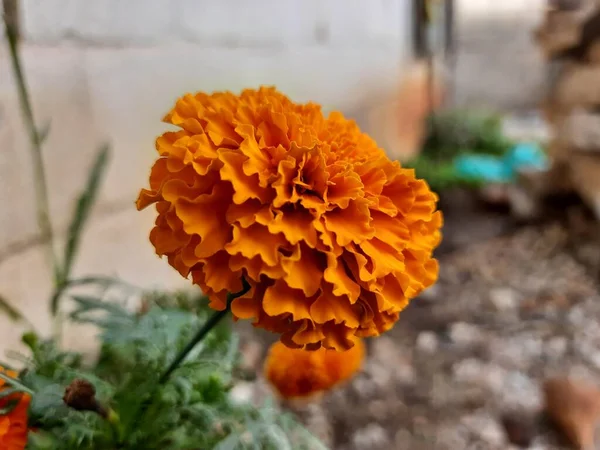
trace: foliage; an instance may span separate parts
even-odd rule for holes
[[[295,423],[292,418],[278,411],[269,403],[260,408],[232,401],[228,393],[234,382],[232,375],[238,360],[237,339],[229,323],[221,323],[210,332],[163,385],[158,382],[160,374],[211,313],[203,296],[180,292],[174,294],[152,293],[145,295],[141,311],[131,312],[122,305],[99,296],[74,296],[76,307],[70,316],[73,321],[94,326],[98,329],[101,345],[99,356],[93,364],[84,364],[82,355],[61,350],[50,340],[41,340],[30,332],[23,339],[31,351],[31,356],[21,355],[20,359],[27,362],[27,368],[21,373],[20,382],[34,392],[30,413],[30,425],[39,429],[36,433],[30,433],[29,449],[36,450],[165,449],[175,450],[184,449],[302,449],[323,448],[321,444]],[[98,400],[108,406],[120,417],[118,434],[108,422],[93,412],[78,412],[67,407],[62,399],[65,388],[75,378],[87,379],[96,387]]]
[[[478,182],[461,178],[454,170],[454,159],[460,155],[471,154],[502,156],[515,144],[503,134],[501,120],[499,116],[476,112],[456,111],[438,112],[427,119],[427,135],[420,155],[405,165],[415,169],[420,178],[426,179],[433,190],[439,192],[455,186],[479,187]]]

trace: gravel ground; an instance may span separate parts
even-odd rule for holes
[[[467,213],[450,215],[446,236],[449,241],[469,233],[468,227],[474,227],[478,241],[463,245],[450,245],[440,257],[441,271],[438,283],[410,305],[393,331],[381,337],[368,340],[369,352],[362,372],[345,386],[330,393],[319,403],[293,408],[304,423],[331,448],[337,450],[456,450],[469,449],[494,450],[520,448],[541,449],[562,449],[560,438],[540,413],[543,403],[541,385],[548,376],[566,375],[600,384],[600,294],[598,287],[600,248],[596,225],[588,221],[579,208],[568,210],[567,220],[530,226],[498,226],[500,219],[494,220],[495,226],[485,227],[491,216],[486,213],[470,220]],[[253,385],[258,396],[266,387],[260,377]]]

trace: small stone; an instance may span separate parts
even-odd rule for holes
[[[517,310],[516,309],[518,306],[518,301],[517,294],[515,290],[511,288],[495,288],[490,291],[489,296],[489,300],[496,310],[501,312]]]
[[[353,447],[357,450],[371,449],[376,450],[389,450],[391,443],[386,431],[384,428],[377,424],[372,423],[365,427],[356,431],[352,439]]]
[[[481,342],[482,338],[482,333],[478,327],[472,324],[467,323],[463,322],[458,322],[451,325],[450,329],[449,334],[450,339],[456,344],[463,347],[468,347]]]
[[[499,447],[506,444],[506,438],[500,423],[487,413],[477,413],[470,416],[463,417],[461,421],[469,430],[473,434],[477,436],[482,440],[494,447]]]
[[[436,449],[445,450],[452,450],[465,449],[469,448],[469,434],[463,427],[457,426],[454,424],[450,424],[442,426],[436,430]]]
[[[251,403],[254,395],[253,383],[249,382],[239,382],[230,390],[229,394],[232,401],[236,404],[247,404]]]
[[[532,411],[540,408],[542,403],[541,393],[536,382],[524,372],[518,371],[510,371],[505,377],[500,398],[505,408],[519,410]]]
[[[395,450],[412,450],[413,446],[413,437],[411,432],[405,429],[401,429],[396,432],[394,439],[395,446]]]
[[[562,336],[558,336],[550,339],[545,345],[544,352],[548,358],[554,360],[558,360],[565,356],[568,346],[568,339]]]
[[[388,402],[385,400],[375,400],[370,402],[368,406],[368,411],[371,417],[373,417],[377,421],[381,421],[385,419],[388,415]]]
[[[418,350],[424,353],[431,354],[437,351],[439,345],[439,341],[437,336],[435,332],[429,331],[421,331],[417,337],[416,346]]]
[[[596,386],[587,383],[582,380],[577,380],[566,378],[554,378],[548,380],[544,383],[545,409],[548,415],[556,426],[570,441],[575,446],[580,449],[594,449],[594,438],[595,426],[600,415],[600,392]]]
[[[358,400],[367,400],[374,397],[377,393],[377,388],[373,382],[365,376],[359,375],[352,380],[352,390],[356,396]]]
[[[466,428],[472,433],[487,443],[494,447],[500,447],[506,444],[505,434],[499,423],[490,416],[486,414],[478,414],[469,416],[463,417],[461,421]]]
[[[453,371],[454,379],[459,382],[481,387],[496,393],[501,391],[504,385],[507,373],[503,368],[495,364],[485,364],[478,360],[473,358],[469,358],[456,363],[453,367]]]
[[[517,446],[525,448],[529,447],[533,441],[536,433],[536,428],[534,420],[531,417],[515,412],[503,414],[501,421],[506,433],[509,442]]]
[[[401,350],[397,344],[390,338],[386,336],[380,336],[373,339],[371,349],[371,359],[375,361],[385,363],[390,361],[390,358],[395,359]]]
[[[544,348],[543,341],[539,338],[525,335],[523,336],[514,336],[507,338],[498,338],[491,341],[490,346],[490,354],[493,355],[495,361],[505,367],[515,369],[525,370],[529,367],[542,356]]]

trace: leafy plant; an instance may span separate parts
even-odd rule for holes
[[[499,116],[476,112],[458,111],[438,112],[427,119],[427,135],[421,153],[413,160],[405,165],[415,169],[420,177],[426,179],[434,191],[442,191],[455,186],[478,187],[480,183],[468,179],[464,179],[455,172],[453,163],[455,158],[461,155],[471,154],[503,156],[515,143],[505,136],[502,130],[502,122]]]
[[[145,295],[142,311],[129,311],[117,302],[105,300],[104,296],[74,296],[76,307],[69,317],[72,321],[95,326],[99,333],[101,348],[97,361],[90,365],[83,365],[83,355],[60,350],[53,340],[41,340],[31,333],[23,337],[31,352],[31,356],[21,355],[20,360],[27,361],[27,367],[21,374],[19,381],[13,380],[14,387],[32,393],[30,424],[39,430],[32,434],[28,447],[33,450],[102,450],[111,448],[128,449],[228,449],[316,449],[325,448],[290,416],[277,411],[268,400],[261,408],[233,402],[228,394],[235,381],[232,376],[239,359],[236,337],[227,321],[215,326],[175,370],[167,383],[160,383],[161,374],[168,364],[192,337],[196,330],[212,316],[205,297],[183,292],[172,294],[156,292]],[[100,403],[110,408],[118,419],[117,429],[94,412],[80,412],[68,407],[63,400],[65,388],[76,379],[85,379],[94,385]],[[175,305],[187,305],[188,310]]]

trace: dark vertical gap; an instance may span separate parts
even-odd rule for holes
[[[420,59],[426,56],[427,49],[426,28],[425,24],[426,10],[425,0],[413,0],[413,6],[412,10],[413,16],[413,52],[415,57]]]
[[[18,40],[20,38],[19,13],[18,0],[3,0],[4,19],[7,25],[12,28]]]
[[[445,0],[445,55],[446,65],[449,75],[446,84],[447,88],[446,89],[444,104],[445,108],[454,103],[455,85],[456,62],[456,5],[454,0]]]

